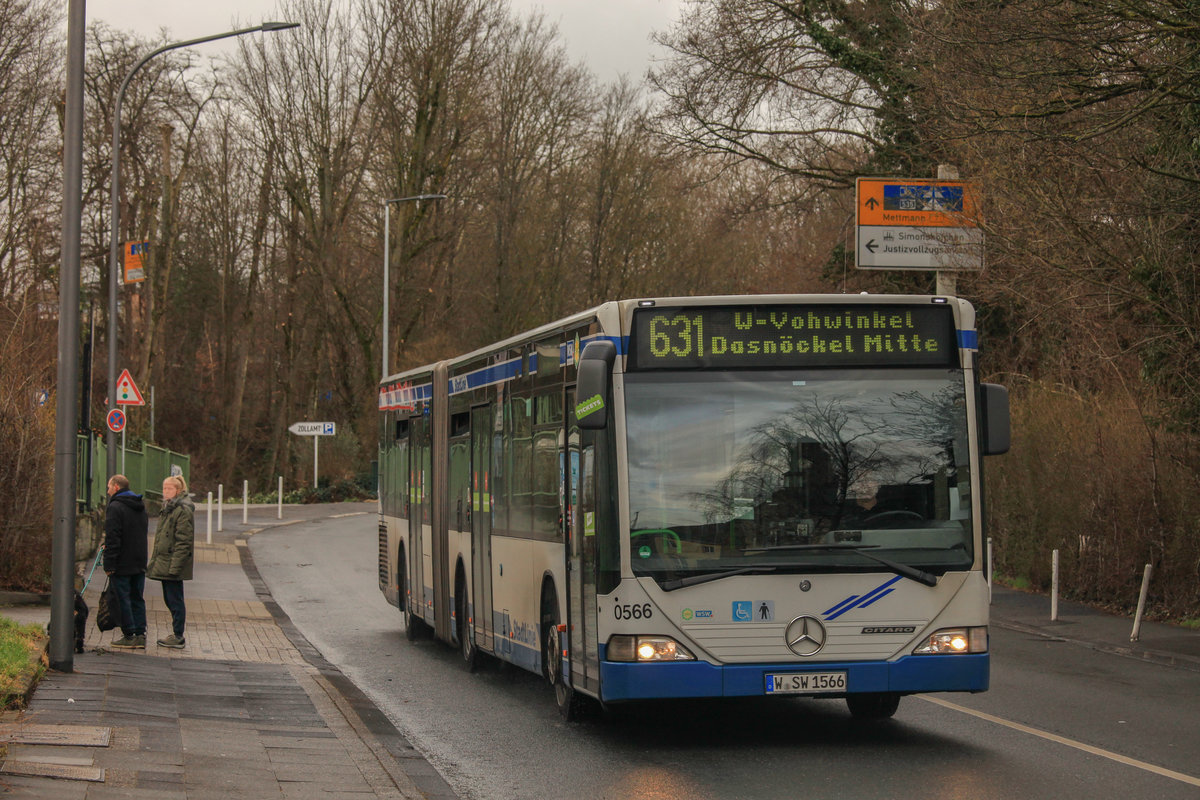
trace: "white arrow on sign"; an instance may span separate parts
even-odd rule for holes
[[[298,422],[289,426],[289,431],[294,434],[308,436],[332,436],[336,434],[336,423],[332,422]]]

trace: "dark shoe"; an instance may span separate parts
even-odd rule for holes
[[[139,647],[137,640],[139,637],[132,635],[125,635],[120,638],[112,641],[111,645],[113,648],[128,649],[135,649]],[[144,647],[144,635],[142,641],[141,647]]]
[[[134,643],[133,647],[137,649],[145,649],[146,645],[146,638],[144,634],[139,634],[134,636]]]
[[[157,645],[174,649],[181,649],[185,647],[186,643],[184,638],[172,634],[164,638],[158,640]]]

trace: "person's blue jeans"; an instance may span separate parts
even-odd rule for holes
[[[142,573],[133,575],[111,575],[111,583],[116,593],[121,611],[121,629],[125,636],[144,635],[147,627],[144,595],[145,575]]]
[[[184,584],[182,580],[165,580],[161,581],[164,601],[171,613],[174,635],[180,639],[184,639],[184,630],[186,618],[186,611],[184,599]]]

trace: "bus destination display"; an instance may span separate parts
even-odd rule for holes
[[[884,305],[756,306],[744,305],[677,308],[655,308],[636,310],[633,322],[630,369],[665,369],[848,366],[954,366],[959,359],[951,309],[945,305]]]

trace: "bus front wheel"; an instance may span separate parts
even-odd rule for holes
[[[850,712],[855,719],[864,720],[880,720],[890,718],[897,712],[900,697],[898,693],[882,692],[878,693],[864,693],[847,695],[846,700]]]
[[[579,694],[568,684],[563,674],[563,646],[562,635],[559,629],[559,620],[556,598],[543,611],[542,618],[543,664],[544,674],[554,691],[556,705],[562,718],[569,722],[577,721],[586,717],[589,711],[589,698]]]

